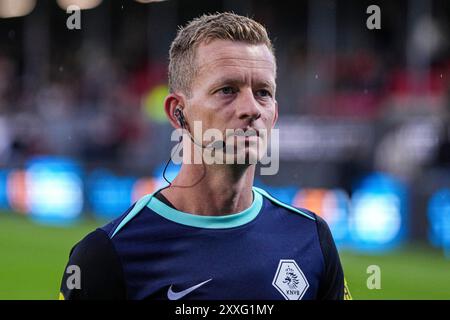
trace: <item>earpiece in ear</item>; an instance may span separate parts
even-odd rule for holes
[[[181,127],[184,128],[185,126],[185,121],[183,113],[181,107],[177,106],[174,112],[174,115],[175,117],[178,121]]]

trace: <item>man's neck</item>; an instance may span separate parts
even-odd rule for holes
[[[160,191],[178,210],[189,213],[201,215],[226,215],[240,212],[250,207],[252,203],[253,199],[252,189],[254,177],[255,166],[243,167],[238,168],[225,165],[217,166],[191,165],[183,165],[179,173],[172,183],[172,187]]]

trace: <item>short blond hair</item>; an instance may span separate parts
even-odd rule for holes
[[[179,29],[176,37],[171,45],[169,53],[169,69],[168,73],[169,87],[170,92],[181,91],[189,96],[192,84],[197,74],[197,67],[195,62],[196,50],[201,43],[208,43],[214,40],[223,40],[240,41],[255,45],[262,44],[266,45],[274,55],[274,49],[267,32],[264,26],[252,19],[247,17],[228,12],[224,13],[205,14],[189,22],[186,26]]]

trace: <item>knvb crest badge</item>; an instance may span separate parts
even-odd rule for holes
[[[280,260],[272,285],[288,300],[300,300],[304,295],[309,287],[309,284],[305,276],[297,264],[294,260],[284,260]]]

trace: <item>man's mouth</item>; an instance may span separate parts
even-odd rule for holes
[[[259,137],[259,132],[257,129],[251,128],[238,128],[240,129],[235,129],[233,135],[231,136],[244,137],[252,137],[254,136]]]

